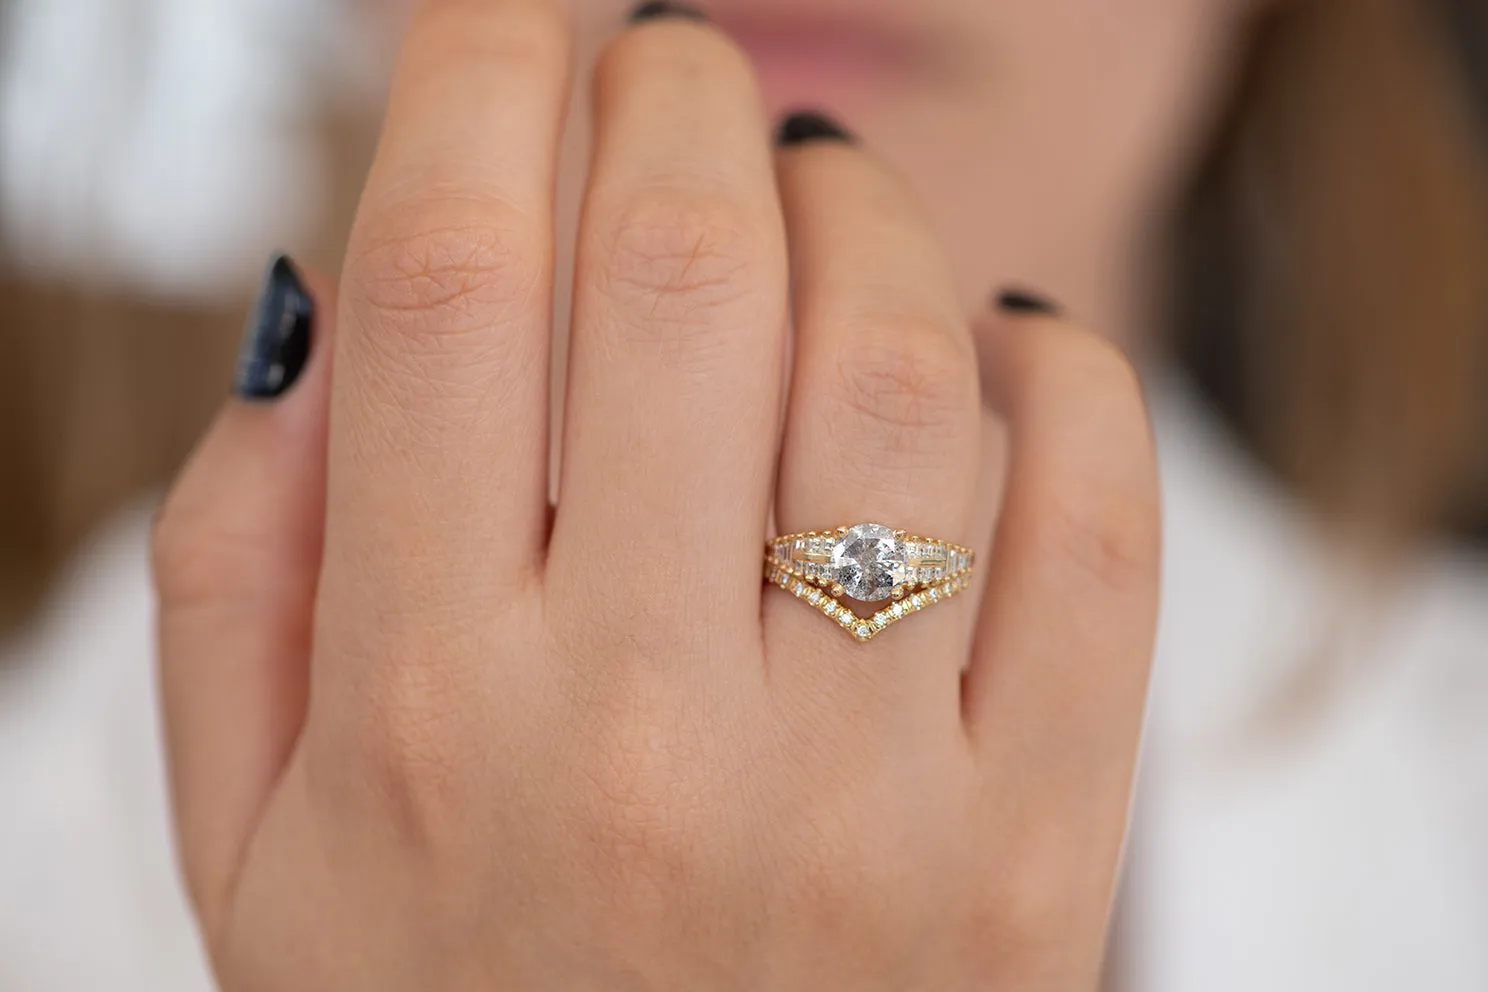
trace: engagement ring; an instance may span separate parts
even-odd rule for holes
[[[975,559],[971,549],[875,524],[869,523],[827,531],[815,531],[776,537],[766,544],[765,579],[814,607],[860,641],[868,641],[895,622],[961,592],[968,586]],[[889,603],[870,615],[863,616],[844,601],[849,599],[866,605]]]

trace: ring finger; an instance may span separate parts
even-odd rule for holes
[[[947,542],[969,545],[982,453],[982,423],[973,341],[949,268],[923,215],[900,182],[829,120],[802,114],[782,126],[779,177],[791,248],[797,345],[780,466],[777,514],[781,531],[795,533],[870,522]],[[847,632],[787,594],[767,599],[767,639],[774,658],[809,658],[811,678],[837,674],[886,693],[898,706],[912,693],[958,713],[960,663],[967,655],[974,608],[970,595],[943,604],[937,587],[932,613],[874,631],[869,643],[853,643],[862,625],[844,619]],[[883,571],[853,567],[833,573],[834,582],[853,577],[846,594],[868,604],[855,612],[891,623],[921,600],[893,601]],[[883,535],[865,531],[856,547],[842,548],[862,562]]]

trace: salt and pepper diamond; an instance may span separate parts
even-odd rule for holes
[[[860,524],[839,535],[831,547],[832,578],[854,599],[867,603],[880,602],[891,598],[896,588],[903,585],[905,577],[905,561],[904,550],[894,529],[878,524]]]

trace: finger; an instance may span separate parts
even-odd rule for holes
[[[789,231],[795,293],[797,348],[782,452],[777,503],[780,527],[789,533],[871,522],[958,544],[968,544],[981,462],[982,428],[973,342],[949,268],[922,213],[900,182],[878,161],[846,140],[836,124],[814,117],[799,117],[785,123],[779,172]],[[967,653],[974,609],[960,601],[938,602],[930,610],[859,644],[802,604],[776,594],[767,601],[767,630],[773,656],[802,658],[818,669],[827,658],[853,672],[865,670],[898,706],[907,691],[930,696],[947,714],[959,714],[959,673]],[[891,601],[885,572],[877,590],[846,589],[855,600],[876,600],[859,612],[904,609]]]
[[[701,600],[713,621],[699,636],[758,639],[759,543],[766,525],[778,425],[787,310],[785,243],[761,97],[746,57],[720,33],[693,18],[662,18],[633,27],[611,45],[595,75],[596,148],[580,234],[561,489],[550,562],[549,585],[592,596],[598,556],[622,569],[659,560],[691,595],[676,598],[675,608],[695,610]],[[654,590],[633,574],[604,591],[609,607],[628,617],[644,595],[650,612],[672,608],[655,602]]]
[[[1047,316],[989,323],[982,333],[982,367],[988,395],[1010,426],[1011,464],[971,669],[964,683],[967,724],[1001,808],[1018,817],[1036,847],[1059,846],[1058,863],[1077,864],[1097,885],[1107,881],[1122,834],[1155,631],[1159,562],[1159,503],[1153,446],[1138,382],[1126,360],[1109,343]],[[1066,857],[1074,848],[1090,857]]]
[[[163,504],[154,535],[154,572],[158,592],[161,680],[176,816],[186,880],[198,912],[209,929],[221,916],[248,839],[296,740],[303,719],[307,689],[310,620],[320,559],[329,386],[329,349],[319,333],[334,322],[333,292],[323,278],[301,277],[282,259],[273,265],[245,345],[235,391]]]
[[[329,525],[326,589],[341,617],[416,615],[427,606],[452,616],[499,608],[506,594],[528,582],[537,568],[545,535],[548,393],[553,237],[551,211],[557,142],[566,101],[569,31],[559,0],[426,0],[413,16],[394,79],[382,139],[358,213],[343,278],[343,318],[332,417],[330,500],[336,508]]]

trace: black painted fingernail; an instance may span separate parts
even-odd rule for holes
[[[1008,289],[999,293],[996,298],[997,307],[1006,313],[1055,315],[1059,313],[1059,307],[1046,297],[1026,290],[1016,289]]]
[[[256,307],[246,327],[232,387],[239,397],[254,400],[275,400],[290,389],[300,376],[309,357],[314,317],[314,304],[294,266],[286,256],[280,254],[271,261]]]
[[[816,111],[803,111],[790,114],[781,122],[776,135],[777,144],[783,148],[817,141],[832,141],[852,144],[856,141],[854,135],[831,117]]]
[[[670,2],[666,0],[651,0],[640,4],[630,12],[629,21],[634,24],[655,19],[668,18],[679,18],[697,21],[707,21],[708,17],[702,10],[689,4]]]

